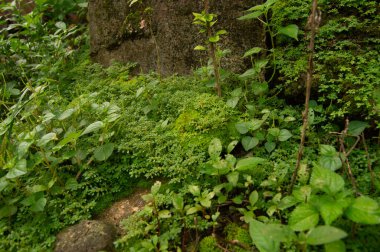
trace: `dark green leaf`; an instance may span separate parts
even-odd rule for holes
[[[293,24],[292,24],[285,27],[281,27],[278,29],[278,33],[281,34],[282,34],[295,39],[298,40],[298,33],[299,29],[297,25]]]
[[[270,239],[267,235],[262,232],[264,229],[266,225],[263,223],[256,220],[251,220],[249,223],[249,232],[252,240],[254,244],[260,252],[276,252],[280,250],[280,243],[281,242]]]
[[[104,161],[108,159],[112,154],[114,149],[114,144],[112,143],[109,143],[105,144],[96,148],[94,151],[94,158],[98,161]]]
[[[276,148],[276,143],[268,141],[268,142],[265,143],[265,148],[269,154],[270,153]]]
[[[313,172],[311,176],[310,183],[310,184],[313,188],[318,189],[326,193],[334,195],[335,194],[344,189],[344,181],[342,177],[334,172],[328,169],[320,167],[316,165],[313,169]]]
[[[242,138],[242,144],[246,152],[247,151],[248,151],[252,149],[256,146],[258,145],[259,141],[257,138],[248,136],[246,136]]]
[[[349,135],[358,136],[365,130],[365,128],[369,127],[369,124],[367,122],[357,121],[352,121],[349,123],[348,132]]]
[[[262,158],[256,157],[251,157],[243,159],[242,159],[238,161],[236,166],[236,170],[241,171],[245,171],[254,170],[259,166],[257,165],[263,164],[266,160]]]

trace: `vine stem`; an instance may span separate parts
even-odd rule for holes
[[[306,133],[308,126],[309,103],[310,99],[311,89],[313,79],[313,75],[314,63],[313,61],[315,45],[315,38],[317,30],[319,26],[319,20],[317,16],[317,12],[318,2],[317,0],[312,0],[312,5],[310,19],[309,17],[310,23],[310,35],[309,50],[308,63],[306,84],[305,99],[305,106],[304,110],[302,114],[303,120],[303,124],[301,132],[301,138],[297,156],[296,166],[292,176],[291,183],[289,187],[288,193],[291,194],[295,183],[297,178],[298,171],[300,167],[301,161],[303,155],[306,135]]]
[[[372,168],[371,161],[365,137],[363,132],[361,135],[364,148],[366,153],[367,161],[368,170],[369,170],[371,178],[371,191],[374,192],[375,190],[375,174]]]

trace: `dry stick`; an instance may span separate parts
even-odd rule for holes
[[[301,132],[301,139],[298,152],[296,166],[292,176],[292,178],[288,193],[291,194],[296,181],[298,172],[303,154],[306,134],[307,129],[308,125],[309,103],[310,98],[311,88],[313,77],[313,70],[314,66],[313,61],[315,42],[315,36],[319,25],[319,21],[317,17],[317,11],[318,1],[314,0],[312,2],[312,7],[311,14],[309,19],[310,21],[310,31],[311,33],[309,47],[309,53],[307,75],[306,83],[305,102],[305,108],[303,114],[302,112],[303,118],[303,124]]]
[[[372,168],[370,157],[368,150],[368,149],[365,138],[364,133],[361,134],[361,135],[363,143],[364,148],[366,153],[367,161],[368,170],[369,170],[371,178],[371,192],[374,192],[375,190],[375,175]]]
[[[219,62],[218,62],[216,54],[216,48],[214,43],[210,42],[209,43],[209,56],[212,60],[214,71],[215,80],[215,84],[214,88],[216,91],[219,97],[223,96],[222,95],[220,81]],[[204,9],[206,14],[210,13],[209,12],[209,0],[205,0],[204,3]],[[212,31],[209,23],[207,21],[207,34],[208,38],[212,37]]]
[[[345,123],[345,127],[341,134],[340,133],[339,139],[340,145],[340,149],[345,158],[344,163],[345,163],[347,168],[347,172],[349,176],[354,190],[357,195],[359,195],[360,194],[357,187],[355,178],[354,178],[350,164],[348,160],[348,155],[345,149],[344,144],[344,140],[347,134],[349,123],[348,117],[347,119],[346,117]]]

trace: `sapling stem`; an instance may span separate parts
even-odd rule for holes
[[[296,166],[292,176],[291,183],[289,188],[288,193],[291,194],[296,181],[298,172],[300,167],[301,161],[303,155],[306,135],[308,125],[309,105],[313,75],[314,63],[313,61],[315,45],[315,37],[319,24],[320,20],[317,16],[317,12],[318,2],[317,0],[312,0],[312,4],[311,13],[309,20],[311,20],[310,27],[310,40],[308,49],[309,49],[308,63],[306,83],[305,102],[305,106],[304,110],[302,114],[303,120],[303,124],[301,132],[301,138],[298,152],[297,157]]]

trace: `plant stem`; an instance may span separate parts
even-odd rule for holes
[[[375,190],[375,175],[372,168],[370,157],[368,150],[367,143],[366,145],[366,140],[363,132],[361,136],[362,137],[363,145],[366,153],[367,161],[368,170],[369,170],[371,178],[371,192],[374,192]]]
[[[216,47],[215,43],[211,42],[209,42],[209,57],[210,57],[212,61],[215,79],[215,85],[214,87],[219,97],[221,97],[222,96],[220,80],[220,65],[216,55]],[[208,13],[209,15],[209,0],[205,0],[204,3],[204,10],[207,16]],[[212,37],[212,31],[209,22],[207,22],[206,31],[207,29],[207,34],[208,38]]]
[[[305,141],[306,133],[308,126],[309,103],[310,99],[311,87],[313,79],[313,74],[314,62],[313,62],[315,43],[315,37],[319,24],[316,20],[317,9],[318,5],[318,0],[312,0],[312,1],[310,33],[309,52],[307,73],[305,99],[305,108],[302,114],[303,118],[303,124],[301,132],[301,138],[297,157],[296,166],[292,176],[292,178],[288,193],[291,194],[296,181],[298,172],[303,154]]]

